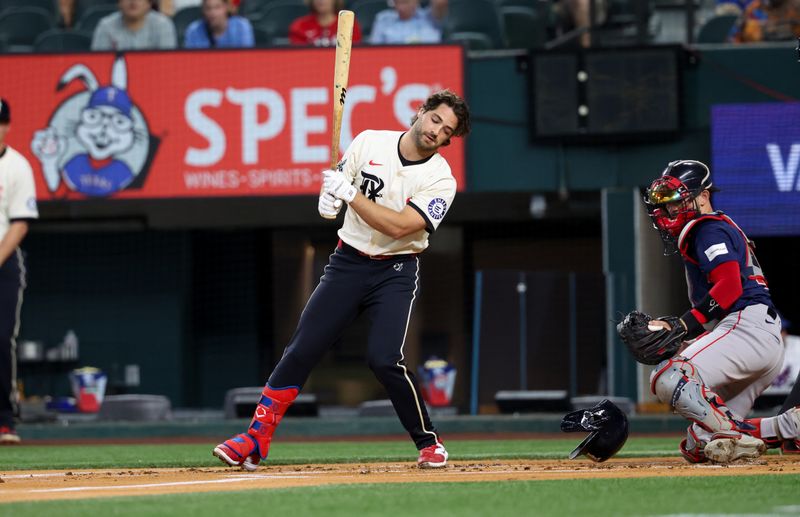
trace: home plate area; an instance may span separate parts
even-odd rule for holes
[[[615,458],[600,464],[585,460],[512,460],[490,461],[454,461],[442,470],[422,470],[411,464],[397,463],[334,464],[262,466],[255,472],[226,468],[125,469],[41,471],[8,471],[0,473],[0,498],[3,502],[146,495],[311,486],[334,484],[440,482],[468,482],[596,478],[626,478],[664,476],[704,476],[778,474],[800,474],[800,458],[795,456],[771,456],[750,462],[739,462],[729,465],[689,465],[681,458]]]

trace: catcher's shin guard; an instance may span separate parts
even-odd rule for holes
[[[252,471],[256,469],[259,462],[267,457],[272,436],[285,413],[297,397],[299,389],[294,387],[275,389],[267,384],[262,392],[261,399],[257,405],[247,433],[242,433],[222,443],[214,449],[213,454],[229,465],[241,465],[244,469]]]
[[[660,363],[651,376],[651,390],[661,401],[669,404],[677,413],[695,423],[705,430],[716,435],[727,435],[735,439],[743,433],[748,434],[756,429],[745,422],[736,420],[721,398],[704,385],[701,378],[692,363],[679,356]]]

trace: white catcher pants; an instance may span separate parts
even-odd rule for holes
[[[747,417],[756,398],[767,388],[779,373],[783,363],[784,345],[782,340],[780,319],[768,313],[768,306],[758,303],[727,315],[710,331],[697,339],[680,354],[696,367],[704,384],[722,398],[737,420]],[[693,429],[701,440],[709,440],[710,434],[693,423]]]

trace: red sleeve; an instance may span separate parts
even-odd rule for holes
[[[711,271],[709,275],[709,280],[713,285],[709,293],[719,304],[722,308],[726,310],[731,307],[734,303],[741,295],[743,291],[739,265],[737,261],[729,261],[721,264]]]
[[[290,24],[289,31],[289,40],[290,44],[297,45],[305,45],[309,42],[306,40],[302,26],[303,25],[304,17],[296,19]]]
[[[352,42],[354,43],[358,43],[361,41],[362,37],[361,30],[358,21],[354,19],[353,33],[352,38]]]
[[[739,264],[735,261],[728,261],[719,265],[710,272],[709,277],[712,286],[708,294],[698,306],[691,309],[681,317],[688,330],[698,330],[700,325],[704,324],[715,317],[719,317],[717,311],[725,311],[732,306],[741,295],[743,291]]]

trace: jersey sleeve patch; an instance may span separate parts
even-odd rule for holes
[[[717,257],[721,255],[727,254],[729,252],[725,242],[722,243],[714,244],[708,247],[704,252],[709,262],[713,261]]]
[[[431,200],[428,205],[427,210],[430,217],[437,221],[443,218],[447,210],[447,203],[442,197],[438,197]]]

